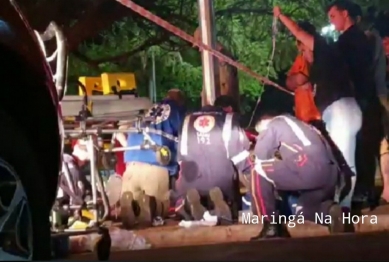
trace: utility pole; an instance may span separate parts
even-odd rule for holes
[[[203,88],[202,101],[203,105],[208,105],[213,103],[219,92],[217,85],[219,83],[219,79],[215,79],[215,71],[218,77],[218,62],[217,58],[212,55],[209,51],[205,50],[201,50],[202,59],[203,79]],[[201,39],[204,44],[216,49],[216,34],[214,16],[213,0],[198,0],[199,12],[199,21],[201,33]]]

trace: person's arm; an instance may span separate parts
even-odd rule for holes
[[[250,155],[250,149],[251,143],[247,137],[243,128],[240,127],[240,116],[234,112],[232,119],[231,132],[230,142],[229,140],[228,148],[230,159],[236,168],[240,172],[244,172],[249,166],[247,160]]]
[[[293,91],[299,86],[301,86],[309,82],[308,77],[302,73],[295,73],[297,74],[290,75],[287,77],[286,82],[286,87],[291,90]]]
[[[183,143],[183,146],[180,142],[180,137],[182,137],[183,128],[185,117],[185,112],[181,112],[180,109],[182,108],[174,106],[173,108],[172,106],[172,110],[173,116],[172,114],[172,119],[168,119],[171,121],[172,131],[172,135],[177,138],[176,143],[173,144],[173,151],[177,153],[176,156],[176,160],[181,162],[184,157],[183,156],[181,150],[182,146],[187,147],[188,145],[187,139],[184,145]],[[188,132],[186,132],[186,137],[188,134]]]
[[[367,35],[372,38],[374,41],[374,49],[375,70],[374,74],[376,89],[378,95],[381,103],[385,108],[388,112],[389,110],[388,91],[386,85],[386,73],[387,75],[386,68],[386,58],[382,42],[382,39],[377,34],[373,32],[368,32],[371,34]]]
[[[240,127],[240,118],[238,114],[234,113],[233,115],[232,122],[231,138],[229,142],[229,148],[230,156],[233,157],[246,150],[249,150],[250,146],[250,142],[247,137],[243,128]]]
[[[191,119],[191,115],[187,114],[184,119],[183,123],[180,127],[178,135],[177,152],[177,161],[185,161],[186,157],[188,154],[188,149],[189,133],[190,135],[189,128],[189,124]]]
[[[279,143],[277,143],[276,135],[275,131],[272,127],[271,124],[267,129],[261,132],[257,138],[256,143],[254,150],[254,153],[256,157],[260,160],[265,160],[273,158],[274,156],[275,149],[279,147]]]
[[[288,29],[295,37],[297,40],[301,42],[307,47],[311,50],[313,50],[314,42],[314,37],[309,34],[303,30],[298,26],[298,24],[288,17],[282,14],[281,11],[280,7],[276,6],[273,10],[274,16],[278,18]]]
[[[256,140],[256,144],[253,153],[257,159],[264,160],[273,158],[275,150],[279,146],[276,141],[276,133],[270,125],[266,130],[262,131],[258,136]],[[249,150],[245,150],[245,151],[231,159],[234,164],[239,172],[243,173],[253,167],[255,163],[253,163],[252,154]]]
[[[171,105],[171,112],[169,118],[170,123],[173,131],[172,134],[172,135],[177,136],[181,131],[181,130],[186,114],[184,110],[185,109],[178,106],[173,102],[169,105]]]

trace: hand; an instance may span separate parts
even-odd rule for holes
[[[282,13],[280,7],[279,6],[275,6],[273,9],[273,13],[274,17],[278,18]]]

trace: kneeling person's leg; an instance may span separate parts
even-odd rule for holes
[[[321,202],[333,198],[337,181],[337,169],[335,165],[328,163],[316,163],[306,164],[300,167],[297,162],[282,160],[280,161],[275,161],[272,163],[266,164],[268,165],[266,174],[268,178],[274,185],[277,190],[293,192],[311,192],[318,190],[319,194],[316,198],[309,200],[313,203],[308,202],[304,205],[316,206],[319,208]],[[313,211],[306,215],[311,218],[313,213]],[[310,161],[307,156],[308,161]]]
[[[112,207],[116,206],[120,199],[122,187],[122,177],[116,174],[110,176],[106,184],[106,191],[110,207]]]
[[[142,172],[142,167],[140,163],[132,162],[131,163],[127,163],[125,172],[124,173],[123,172],[121,193],[122,195],[127,192],[131,192],[131,193],[135,199],[137,198],[141,191],[140,185]]]
[[[169,197],[169,173],[168,169],[161,167],[152,165],[148,165],[147,171],[142,179],[141,187],[145,194],[154,198],[155,198],[155,209],[154,211],[156,216],[167,217],[170,204]]]
[[[276,203],[275,190],[273,182],[268,179],[259,172],[253,171],[251,175],[251,186],[252,200],[251,202],[253,214],[261,217],[265,221],[270,221],[272,216],[274,216],[277,212],[276,207]]]
[[[382,140],[380,150],[380,165],[383,183],[383,190],[381,196],[381,198],[387,202],[389,202],[389,149],[388,140],[386,137]]]
[[[263,223],[263,227],[261,231],[258,236],[251,238],[254,240],[262,238],[283,237],[289,237],[289,234],[286,228],[286,226],[281,224],[279,220],[279,212],[276,205],[276,193],[274,183],[274,181],[269,178],[266,173],[261,166],[257,165],[251,176],[252,209],[254,215],[260,215],[259,219],[261,219]]]
[[[132,162],[127,164],[126,169],[123,175],[122,180],[120,202],[120,216],[124,227],[128,229],[132,228],[136,223],[134,202],[134,198],[140,194],[139,180],[140,178],[139,167],[138,163]]]

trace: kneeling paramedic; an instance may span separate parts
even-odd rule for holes
[[[234,112],[233,99],[226,96],[221,96],[215,102],[215,106],[205,106],[199,111],[188,115],[185,119],[179,141],[178,159],[180,164],[180,172],[171,199],[176,206],[176,212],[186,218],[190,215],[189,219],[202,220],[205,209],[200,202],[200,198],[205,198],[210,197],[213,214],[222,219],[231,220],[232,216],[230,208],[226,202],[235,203],[238,191],[236,171],[231,159],[240,152],[249,148],[249,142],[239,124],[239,115]]]
[[[122,223],[126,227],[132,227],[136,221],[143,224],[150,225],[156,217],[166,217],[169,209],[169,177],[178,173],[178,164],[176,160],[176,151],[178,139],[178,133],[185,115],[183,94],[178,89],[173,89],[168,92],[167,98],[153,107],[146,116],[153,119],[149,124],[147,128],[143,127],[143,133],[135,132],[129,132],[127,138],[127,145],[131,150],[125,152],[126,169],[123,175],[122,194],[120,202]]]
[[[276,194],[281,195],[285,193],[297,197],[297,204],[292,212],[296,215],[304,215],[304,220],[315,221],[315,214],[332,215],[332,223],[329,227],[331,232],[342,232],[341,208],[333,202],[339,172],[333,155],[329,146],[316,129],[289,115],[285,114],[280,115],[274,112],[265,112],[256,127],[259,134],[254,151],[255,157],[251,177],[251,181],[253,214],[263,217],[263,229],[253,240],[272,237],[288,236],[286,228],[280,220],[279,211],[276,206]]]

